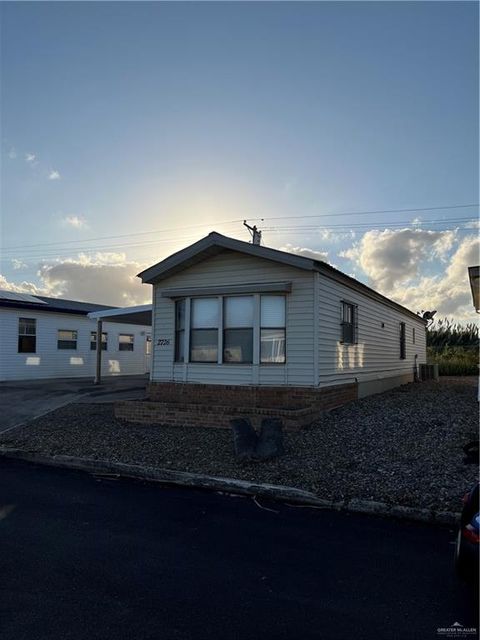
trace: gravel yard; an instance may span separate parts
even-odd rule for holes
[[[314,492],[320,497],[330,499],[360,498],[407,506],[459,511],[461,495],[476,479],[476,465],[463,463],[462,445],[478,437],[478,404],[476,398],[477,378],[445,378],[440,381],[409,385],[378,395],[369,397],[323,415],[316,425],[302,431],[285,433],[286,455],[274,461],[249,463],[238,463],[233,455],[230,430],[168,427],[129,424],[115,420],[111,404],[72,404],[38,419],[27,426],[0,436],[0,444],[46,454],[61,454],[117,461],[297,487]]]

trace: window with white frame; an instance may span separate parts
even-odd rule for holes
[[[223,298],[223,363],[242,363],[251,364],[253,361],[253,336],[254,314],[254,300],[253,296],[233,296]]]
[[[175,307],[175,362],[184,362],[185,358],[185,311],[186,303],[185,299],[176,300]]]
[[[60,350],[77,350],[77,336],[78,335],[76,330],[57,330],[57,348]]]
[[[261,298],[260,321],[260,363],[285,363],[286,359],[286,325],[285,296],[279,295],[263,295]]]
[[[219,298],[214,297],[212,298],[197,298],[191,300],[191,306],[190,351],[189,358],[191,362],[197,362],[214,363],[218,361],[218,339],[219,317]]]
[[[118,339],[119,340],[118,345],[118,351],[134,351],[134,334],[119,334]]]
[[[90,345],[90,349],[92,350],[96,350],[97,346],[97,332],[95,331],[91,331]],[[102,342],[101,349],[106,351],[107,350],[108,340],[108,333],[104,332],[102,332]]]
[[[342,301],[342,311],[341,326],[342,330],[341,341],[345,344],[354,344],[356,341],[357,308],[354,304],[348,302]]]
[[[36,353],[36,319],[28,318],[19,318],[18,331],[18,353]]]
[[[176,362],[188,361],[194,363],[255,364],[284,364],[286,360],[286,299],[284,295],[260,295],[239,295],[184,299],[175,301],[175,343],[174,350]],[[186,340],[185,336],[189,336],[189,348],[185,354]]]

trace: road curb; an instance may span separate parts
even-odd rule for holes
[[[307,491],[288,486],[267,484],[187,472],[158,469],[151,467],[101,460],[60,455],[49,456],[8,447],[0,447],[0,457],[20,460],[37,464],[82,471],[96,475],[111,475],[177,486],[198,488],[239,495],[263,497],[286,503],[377,516],[441,525],[456,525],[461,513],[449,512],[439,512],[434,510],[414,508],[355,498],[339,501],[325,500]]]

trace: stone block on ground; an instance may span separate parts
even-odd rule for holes
[[[258,459],[269,459],[283,455],[285,452],[283,441],[282,422],[279,418],[263,418],[261,425],[261,429],[255,453],[255,457]]]
[[[235,418],[230,420],[233,433],[234,447],[235,456],[241,460],[245,460],[252,459],[255,455],[258,439],[256,432],[249,419],[247,418]]]

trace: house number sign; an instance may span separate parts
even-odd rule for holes
[[[170,345],[170,339],[163,338],[159,338],[157,341],[157,345],[160,346],[166,346]]]

